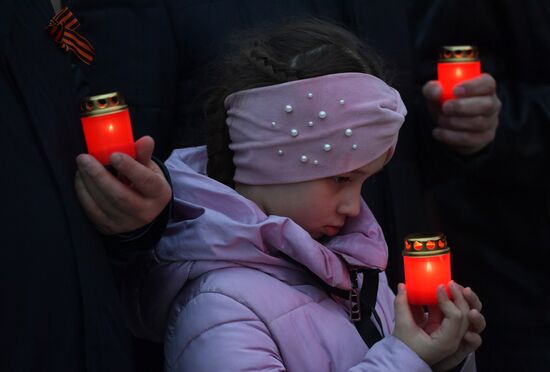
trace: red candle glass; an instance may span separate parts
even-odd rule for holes
[[[449,295],[449,291],[447,286],[451,278],[450,251],[444,234],[437,233],[435,234],[414,234],[408,235],[405,239],[405,248],[403,252],[405,278],[405,282],[409,303],[419,305],[432,305],[438,303],[436,293],[437,286],[444,284]]]
[[[136,155],[133,135],[128,107],[120,93],[115,92],[86,98],[81,102],[81,120],[88,151],[93,156],[104,165],[108,165],[111,153],[118,152],[125,153],[134,158]]]
[[[443,92],[441,99],[442,103],[450,99],[456,98],[453,93],[454,87],[460,82],[480,76],[481,72],[480,62],[478,56],[478,49],[473,46],[468,46],[444,46],[440,52],[438,67],[438,80],[442,86]]]

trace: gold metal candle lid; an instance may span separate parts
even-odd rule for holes
[[[125,103],[123,96],[118,92],[113,92],[105,94],[87,97],[82,100],[80,105],[81,117],[94,116],[101,115],[111,113],[125,109],[128,107]]]
[[[479,52],[477,46],[465,45],[460,45],[458,46],[443,46],[440,51],[439,56],[439,62],[464,62],[479,61]]]
[[[448,252],[451,250],[447,245],[446,235],[442,233],[414,233],[416,234],[411,234],[405,237],[404,241],[405,245],[405,249],[403,251],[403,256],[430,256],[443,254]]]

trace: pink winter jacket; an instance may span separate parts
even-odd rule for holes
[[[430,367],[402,342],[391,335],[394,321],[393,304],[394,296],[388,286],[385,275],[381,273],[376,310],[382,321],[383,338],[369,350],[349,318],[347,302],[327,293],[327,286],[350,291],[351,286],[348,267],[386,269],[387,249],[381,230],[364,203],[359,216],[348,220],[340,235],[323,244],[312,239],[303,229],[287,218],[265,215],[255,204],[229,188],[205,176],[206,152],[204,147],[175,150],[166,163],[173,181],[175,201],[173,219],[152,255],[136,265],[125,290],[125,299],[134,332],[142,336],[165,343],[165,367],[167,371],[294,371],[298,372],[353,371],[431,371]],[[463,371],[476,371],[472,355],[464,363]]]

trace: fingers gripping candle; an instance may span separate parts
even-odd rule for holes
[[[451,279],[450,252],[445,235],[441,233],[433,234],[412,234],[405,237],[405,248],[403,252],[405,279],[409,303],[419,305],[428,305],[437,304],[436,288],[442,284],[446,286]]]
[[[128,108],[119,92],[114,92],[85,98],[81,103],[81,119],[88,152],[104,165],[108,165],[110,156],[113,152],[120,152],[125,153],[134,158],[136,154],[130,118]]]
[[[477,47],[464,45],[465,46],[445,46],[441,49],[438,64],[438,80],[442,86],[443,90],[441,101],[442,103],[450,99],[455,98],[453,91],[454,87],[460,82],[480,76],[481,72],[480,62],[478,56],[478,51]]]

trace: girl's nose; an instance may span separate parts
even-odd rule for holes
[[[360,191],[352,193],[343,198],[339,204],[336,212],[347,217],[354,217],[358,215],[360,210],[360,204],[361,198]]]

